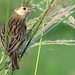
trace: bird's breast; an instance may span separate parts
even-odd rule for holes
[[[11,33],[14,37],[15,36],[21,33],[25,33],[26,31],[26,26],[25,22],[23,22],[19,20],[16,20],[12,19],[14,20],[9,20],[8,27],[9,25],[9,32],[8,32],[10,36]]]

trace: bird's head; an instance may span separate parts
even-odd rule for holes
[[[16,9],[15,8],[15,12],[18,13],[16,14],[22,17],[23,18],[27,17],[27,16],[34,10],[30,8],[25,6],[22,6]]]

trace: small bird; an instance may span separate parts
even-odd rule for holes
[[[18,50],[20,44],[23,40],[27,40],[27,34],[26,29],[27,31],[26,21],[28,17],[28,16],[33,10],[30,8],[26,6],[23,6],[16,8],[13,13],[11,17],[8,21],[8,29],[7,42],[6,47],[7,45],[6,51],[9,56],[10,59],[12,63],[12,71],[18,70],[19,69],[18,60],[19,54],[19,50],[18,52],[19,48]],[[5,39],[5,24],[1,27],[0,32],[0,36],[1,44],[0,42],[2,49],[4,49]]]

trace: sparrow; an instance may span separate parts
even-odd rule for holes
[[[16,8],[12,14],[12,15],[8,21],[7,25],[8,23],[8,31],[7,40],[6,47],[7,45],[6,50],[6,51],[11,61],[12,65],[12,71],[18,70],[19,68],[18,60],[19,54],[19,45],[20,47],[20,49],[22,45],[20,46],[20,44],[23,40],[27,40],[27,30],[26,21],[28,17],[28,16],[33,10],[30,8],[26,6],[21,6],[17,8]],[[0,45],[2,49],[4,49],[5,39],[5,28],[6,24],[2,25],[2,27],[0,29]]]

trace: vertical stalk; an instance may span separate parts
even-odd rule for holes
[[[37,71],[39,62],[39,60],[41,49],[42,41],[42,37],[40,40],[40,43],[38,51],[37,59],[35,69],[34,75],[37,75]],[[47,10],[49,5],[47,4],[49,4],[49,0],[47,0],[46,2],[46,6]],[[45,24],[46,23],[43,23],[43,29]],[[40,35],[43,36],[43,33]]]
[[[39,60],[41,49],[42,43],[42,39],[41,37],[40,42],[38,52],[36,64],[35,69],[34,75],[37,75],[37,72]],[[46,23],[43,23],[43,27],[44,29],[44,24]],[[43,35],[43,34],[44,33],[40,34]]]
[[[7,9],[6,18],[5,31],[5,38],[4,43],[5,41],[4,46],[4,50],[3,59],[3,63],[2,64],[4,68],[3,67],[2,75],[5,75],[6,74],[5,65],[5,61],[7,57],[6,52],[7,45],[7,41],[8,29],[8,24],[9,12],[9,0],[7,0]]]
[[[49,0],[46,0],[46,8],[48,8],[49,2]]]

